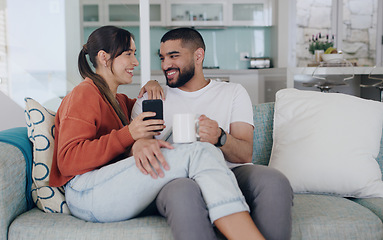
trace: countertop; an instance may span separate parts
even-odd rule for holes
[[[311,74],[318,67],[290,67],[286,68],[279,68],[257,69],[232,69],[234,70],[227,69],[203,69],[204,74],[209,75],[229,75],[234,74],[232,75],[239,74],[266,74],[275,72],[278,73],[285,71],[290,72],[297,74]],[[383,67],[375,67],[377,68],[369,67],[353,67],[354,74],[360,75],[365,74],[370,74],[372,71],[372,74],[383,74]],[[350,68],[346,67],[325,67],[324,70],[329,74],[338,74],[344,70]],[[159,75],[163,75],[163,70],[154,70],[150,73],[155,76]],[[138,70],[133,73],[138,76],[140,75],[140,71]]]

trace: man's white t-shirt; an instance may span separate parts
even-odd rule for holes
[[[218,125],[227,132],[230,133],[230,124],[236,122],[244,122],[253,126],[253,119],[252,104],[249,95],[242,85],[234,83],[218,82],[214,80],[210,80],[209,84],[198,91],[190,92],[183,91],[177,88],[164,87],[164,91],[166,95],[166,99],[164,102],[164,119],[166,127],[164,131],[158,136],[155,137],[158,139],[162,139],[167,132],[172,129],[172,122],[173,114],[180,113],[192,113],[200,115],[204,114],[209,118],[218,122]],[[142,113],[142,101],[148,98],[146,94],[143,98],[137,99],[132,111],[132,119]],[[228,166],[231,168],[239,165],[228,162]]]

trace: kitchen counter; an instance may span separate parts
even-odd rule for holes
[[[290,88],[294,86],[294,81],[299,80],[305,80],[301,77],[304,76],[312,76],[312,75],[317,68],[318,67],[301,67],[297,68],[288,68],[287,71],[287,84]],[[383,67],[353,67],[353,73],[356,75],[370,75],[368,74],[377,75],[382,75],[383,73]],[[333,75],[348,74],[352,72],[349,67],[327,67],[325,68],[321,68],[320,74]]]
[[[314,85],[323,80],[321,80],[312,76],[326,76],[327,80],[341,83],[344,78],[352,78],[344,82],[342,82],[347,84],[337,86],[333,86],[330,88],[330,92],[337,92],[374,100],[381,101],[381,93],[378,87],[374,86],[374,84],[379,84],[380,80],[370,78],[370,77],[379,78],[383,81],[383,67],[332,67],[321,68],[313,67],[305,67],[301,68],[289,68],[287,72],[287,86],[296,88],[298,89],[319,91],[319,89]]]

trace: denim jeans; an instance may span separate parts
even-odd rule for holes
[[[219,149],[208,143],[196,142],[189,144],[174,144],[175,149],[165,149],[161,150],[170,167],[170,171],[165,171],[165,177],[154,179],[141,173],[135,164],[135,159],[131,157],[75,177],[66,185],[65,194],[68,206],[74,216],[91,222],[109,222],[126,220],[135,217],[153,201],[163,186],[170,181],[177,178],[187,177],[195,180],[200,188],[208,209],[211,222],[228,215],[239,212],[250,210],[238,186],[235,176],[227,166],[222,153]]]

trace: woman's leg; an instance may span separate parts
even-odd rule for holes
[[[210,144],[197,142],[192,144],[182,144],[176,145],[174,150],[164,149],[162,151],[170,166],[170,170],[165,172],[165,178],[152,179],[149,175],[144,175],[136,168],[134,158],[129,158],[93,171],[89,172],[77,177],[68,183],[66,189],[66,196],[69,207],[74,215],[89,221],[95,221],[108,222],[125,220],[134,217],[138,214],[153,201],[162,187],[168,182],[176,178],[185,177],[193,178],[197,182],[200,187],[209,211],[210,219],[213,222],[219,218],[238,212],[249,211],[248,207],[242,194],[239,189],[235,178],[232,172],[227,167],[222,154],[218,149]]]
[[[228,240],[261,240],[265,239],[255,225],[250,216],[248,212],[238,212],[221,218],[216,220],[214,223],[221,232]]]

